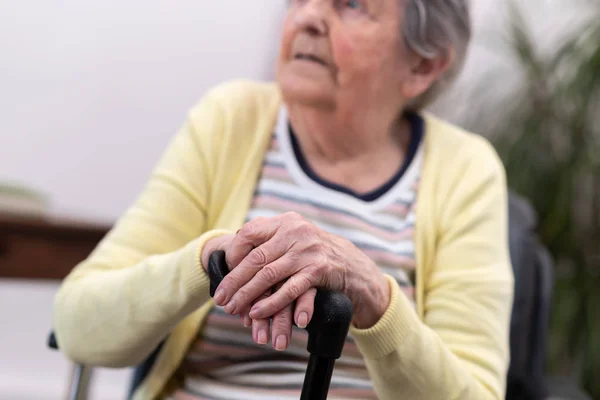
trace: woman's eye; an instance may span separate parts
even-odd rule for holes
[[[357,9],[361,8],[361,4],[360,0],[346,0],[345,3],[348,8]]]

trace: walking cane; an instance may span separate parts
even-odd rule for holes
[[[310,355],[302,390],[301,400],[326,400],[333,372],[335,361],[340,358],[352,318],[352,305],[348,297],[341,293],[318,289],[315,299],[313,316],[306,329],[309,334],[307,348]],[[220,250],[212,253],[209,258],[208,271],[210,279],[210,296],[213,297],[218,286],[229,271],[225,259],[225,252]]]

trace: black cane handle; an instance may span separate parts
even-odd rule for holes
[[[210,294],[211,298],[214,297],[216,291],[218,287],[222,281],[229,272],[228,267],[226,263],[226,253],[220,250],[219,251],[215,251],[210,255],[207,268],[210,281]]]
[[[309,334],[307,349],[311,354],[328,359],[338,359],[341,355],[352,318],[353,311],[351,302],[345,294],[318,289],[315,300],[313,317],[306,329]],[[219,250],[212,253],[209,258],[208,271],[210,282],[210,294],[212,298],[218,286],[229,271],[225,259],[225,251]]]

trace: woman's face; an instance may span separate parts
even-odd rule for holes
[[[398,0],[291,0],[284,23],[282,39],[277,71],[277,78],[286,101],[330,108],[363,106],[367,104],[377,107],[390,107],[401,108],[405,100],[418,94],[414,71],[420,61],[406,46],[402,34],[403,8],[404,1]]]

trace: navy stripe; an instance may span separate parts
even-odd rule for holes
[[[333,183],[319,176],[310,166],[306,160],[297,139],[291,123],[288,123],[288,128],[293,149],[298,163],[306,175],[319,184],[327,188],[347,194],[367,202],[375,201],[390,191],[403,176],[415,157],[423,136],[425,124],[423,118],[416,113],[412,112],[408,112],[404,114],[411,124],[410,140],[405,159],[396,174],[387,182],[378,188],[368,193],[360,194],[345,186]]]

